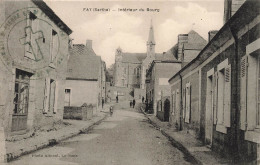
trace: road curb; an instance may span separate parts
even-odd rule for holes
[[[184,154],[186,159],[189,159],[187,160],[193,164],[202,165],[204,164],[196,157],[196,156],[189,152],[189,150],[185,147],[186,146],[176,140],[171,136],[157,124],[151,120],[149,116],[145,113],[143,107],[141,106],[140,108],[142,113],[143,113],[148,120],[149,123],[153,125],[156,129],[160,131],[164,136],[168,138],[172,145],[178,149]]]
[[[6,153],[5,160],[5,162],[9,162],[13,160],[17,159],[17,158],[22,156],[33,152],[51,146],[55,145],[69,138],[76,136],[93,128],[94,125],[98,125],[100,123],[105,119],[106,119],[108,115],[107,113],[103,113],[104,115],[100,117],[97,121],[93,121],[90,125],[83,127],[74,131],[69,132],[66,134],[59,137],[54,138],[50,139],[46,139],[46,140],[42,142],[41,141],[39,145],[31,146],[25,147],[27,148],[22,148],[18,149],[14,152],[8,153]]]

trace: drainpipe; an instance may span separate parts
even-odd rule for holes
[[[234,113],[235,115],[233,119],[234,123],[231,119],[231,128],[233,123],[234,128],[233,130],[232,128],[231,131],[234,136],[231,137],[231,138],[234,143],[232,147],[232,153],[235,153],[235,155],[233,158],[233,162],[235,162],[239,161],[239,149],[238,145],[240,140],[240,136],[238,136],[239,131],[240,127],[240,123],[239,125],[240,120],[239,120],[240,118],[238,114],[239,113]],[[234,59],[235,61],[231,64],[233,65],[235,69],[231,69],[234,70],[239,71],[240,68],[239,67],[240,57],[238,51],[238,39],[237,35],[229,25],[229,28],[231,32],[233,39],[234,37],[235,43],[235,55]],[[236,94],[236,100],[231,101],[236,103],[234,108],[236,110],[240,110],[238,105],[237,103],[240,103],[240,97],[237,97],[238,91],[239,93],[238,80],[238,76],[233,76],[234,79],[235,77],[235,80],[233,80],[234,84],[233,87],[235,87],[235,90],[233,90]],[[232,115],[233,108],[232,108],[231,109],[231,113]],[[232,77],[232,72],[231,71],[231,75]],[[238,75],[237,72],[236,75]],[[231,104],[231,108],[232,106]]]
[[[180,117],[180,131],[183,130],[183,123],[182,125],[183,121],[183,99],[182,101],[183,97],[183,92],[182,87],[183,89],[182,81],[182,77],[180,73],[179,74],[180,78],[181,82],[180,80],[181,86],[180,95],[181,99],[180,97],[181,102],[181,106]]]

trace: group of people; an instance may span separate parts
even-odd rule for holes
[[[135,103],[136,103],[135,99],[134,99],[130,101],[130,107],[134,107],[133,108],[135,107]]]

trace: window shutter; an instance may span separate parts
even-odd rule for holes
[[[225,69],[225,89],[224,93],[225,91],[224,100],[224,123],[226,127],[230,127],[231,123],[230,124],[231,112],[231,105],[230,107],[231,103],[231,65],[228,65]]]
[[[43,113],[47,113],[49,109],[49,99],[50,85],[50,78],[45,78],[45,87],[44,96],[44,100]]]
[[[182,116],[183,114],[183,119],[185,119],[186,103],[186,91],[184,87],[183,89],[183,94],[182,98],[183,96],[182,105],[182,114],[183,112]]]
[[[246,126],[247,120],[246,122],[247,105],[247,56],[245,56],[241,59],[240,68],[240,129],[242,130],[246,130]]]
[[[214,89],[213,94],[213,123],[216,124],[217,124],[217,82],[218,80],[217,75],[218,77],[217,71],[214,75],[213,80],[213,85]]]
[[[190,94],[191,90],[190,87],[190,83],[187,83],[186,86],[186,109],[185,122],[188,123],[189,123],[190,119]]]
[[[54,104],[54,108],[53,109],[54,113],[57,113],[57,108],[58,94],[58,89],[57,85],[58,87],[58,82],[57,81],[53,82],[55,83],[54,86],[54,90],[55,88],[54,93],[54,99],[55,97]]]
[[[179,89],[176,90],[175,99],[176,97],[175,102],[175,110],[179,115],[180,108],[179,104],[180,106],[179,99]]]

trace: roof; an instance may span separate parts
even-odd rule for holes
[[[155,44],[154,33],[152,22],[152,19],[151,22],[149,33],[148,39],[147,43],[150,43]]]
[[[207,41],[196,32],[197,31],[191,30],[188,34],[188,43],[192,44],[192,43],[196,44],[194,43],[200,43],[206,45],[207,43]]]
[[[199,43],[184,43],[184,50],[202,50],[205,46],[207,44]]]
[[[49,6],[42,0],[32,0],[32,2],[44,12],[49,18],[51,20],[61,29],[69,35],[72,33],[72,30],[61,20]]]
[[[208,58],[222,45],[225,40],[220,42],[220,38],[222,41],[224,37],[229,38],[229,35],[233,37],[234,37],[232,33],[236,33],[256,17],[260,14],[260,1],[254,0],[247,0],[238,10],[224,25],[218,32],[210,41],[200,52],[196,58],[195,58],[190,62],[186,65],[178,72],[169,79],[169,82],[194,64],[195,66],[193,67],[196,67],[206,60]]]
[[[93,50],[87,50],[89,49],[85,46],[81,44],[77,44],[79,45],[74,45],[73,47],[70,51],[70,56],[68,62],[68,66],[67,79],[80,79],[93,80],[97,80],[99,75],[99,68],[101,68],[101,58],[100,56],[96,56]]]
[[[142,62],[146,57],[147,54],[145,53],[132,53],[124,52],[126,53],[122,53],[122,62],[129,63],[142,63]]]
[[[155,60],[158,61],[177,61],[177,60],[171,52],[167,52],[163,54],[156,53],[155,56]]]

